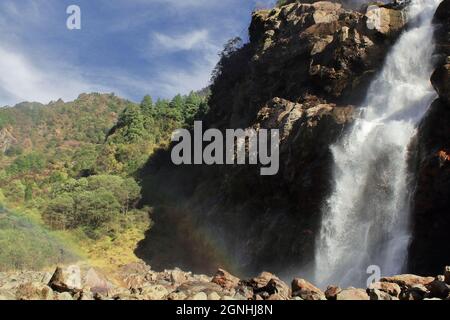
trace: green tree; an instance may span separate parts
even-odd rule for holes
[[[149,95],[145,95],[140,105],[141,110],[143,114],[148,116],[152,115],[153,109],[153,101],[151,96]]]
[[[74,196],[76,209],[75,215],[76,219],[76,224],[84,227],[86,234],[94,238],[98,236],[97,231],[107,223],[113,220],[117,216],[120,211],[120,205],[112,192],[111,192],[103,188],[95,191],[85,191]]]
[[[119,129],[124,140],[123,142],[132,143],[137,141],[145,135],[144,118],[139,107],[134,104],[130,104],[124,111],[120,116],[118,122],[116,130]]]
[[[73,221],[74,217],[74,211],[75,203],[72,197],[68,194],[63,194],[52,200],[48,203],[44,213],[44,218],[47,223],[51,228],[56,229],[64,229],[69,228],[77,224]]]
[[[26,173],[33,173],[41,171],[45,167],[46,163],[45,157],[39,153],[31,153],[24,155],[20,156],[14,160],[14,161],[6,170],[8,174],[14,175]]]

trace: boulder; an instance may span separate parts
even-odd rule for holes
[[[104,277],[97,272],[92,268],[90,268],[86,273],[85,277],[84,278],[84,285],[85,287],[89,287],[92,293],[100,293],[105,294],[107,295],[114,287],[115,286],[111,283]]]
[[[429,291],[425,286],[420,284],[416,284],[406,288],[402,292],[400,296],[400,300],[422,300],[428,296],[430,292]]]
[[[53,300],[54,296],[53,290],[48,286],[42,283],[38,282],[29,283],[23,284],[19,286],[16,292],[16,300]]]
[[[150,285],[152,286],[147,286],[141,289],[140,295],[146,300],[161,300],[166,296],[167,296],[169,292],[168,291],[164,286],[160,285]]]
[[[207,294],[203,292],[199,292],[188,298],[188,300],[195,300],[204,301],[208,300],[208,298]]]
[[[371,290],[375,289],[381,291],[382,291],[394,297],[398,298],[401,292],[401,289],[399,285],[395,283],[387,282],[377,282],[370,284],[370,285],[368,289]]]
[[[376,4],[368,6],[366,14],[366,25],[369,30],[375,30],[382,35],[386,35],[393,34],[397,33],[403,29],[407,22],[406,15],[403,10],[399,10],[385,7],[381,5]]]
[[[399,300],[399,298],[392,296],[385,292],[377,289],[367,289],[367,292],[370,298],[370,300]]]
[[[172,301],[179,301],[184,300],[188,297],[187,296],[184,292],[178,292],[176,291],[171,293],[167,296],[167,300]]]
[[[266,286],[272,278],[273,278],[277,277],[271,273],[267,272],[262,272],[261,274],[256,277],[251,279],[247,281],[244,281],[246,284],[254,289],[260,289]]]
[[[327,290],[325,292],[325,296],[327,300],[336,300],[337,294],[339,294],[342,290],[340,287],[336,286],[328,286]]]
[[[212,293],[219,293],[223,292],[223,288],[218,285],[214,283],[210,282],[189,281],[176,288],[175,293],[181,293],[187,296],[188,297],[194,297],[199,293],[204,293],[206,296],[205,300],[207,300],[208,295]],[[227,292],[228,295],[231,292]]]
[[[58,292],[76,292],[81,290],[82,288],[81,275],[81,271],[79,266],[73,265],[66,268],[57,267],[53,275],[48,284],[52,289]]]
[[[399,285],[400,287],[405,288],[410,288],[416,285],[427,285],[433,281],[434,281],[434,277],[423,277],[415,275],[407,274],[403,275],[401,275],[390,277],[385,277],[380,280],[382,282],[395,283]]]
[[[234,276],[228,272],[223,269],[219,269],[216,273],[212,280],[213,283],[217,284],[223,288],[227,290],[233,289],[233,288],[237,287],[240,281],[240,279]]]
[[[188,281],[191,275],[190,273],[182,271],[183,270],[177,269],[173,269],[175,270],[167,271],[170,281],[173,285],[177,285],[178,286]]]
[[[444,276],[439,276],[435,278],[435,280],[426,286],[428,290],[429,290],[432,297],[443,299],[447,298],[450,294],[450,285],[446,284]]]
[[[325,294],[318,288],[314,286],[314,285],[303,279],[302,279],[297,278],[292,281],[292,296],[301,298],[304,300],[326,300]]]
[[[280,296],[282,300],[286,300],[290,298],[291,296],[291,290],[287,284],[276,277],[275,277],[270,280],[266,286],[261,289],[262,290],[266,292],[270,295],[275,295]]]
[[[342,291],[336,295],[336,300],[370,300],[370,299],[366,291],[362,289],[350,288],[342,290]]]
[[[221,300],[221,296],[216,292],[211,292],[208,296],[208,300],[216,301]]]

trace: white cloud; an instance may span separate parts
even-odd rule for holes
[[[171,36],[157,32],[153,33],[153,38],[156,43],[158,49],[163,50],[167,52],[171,52],[191,50],[207,48],[210,46],[209,41],[209,32],[205,28],[200,30],[196,30],[183,34]]]
[[[23,55],[19,50],[10,48],[0,47],[0,106],[11,105],[23,101],[33,101],[45,103],[62,98],[66,100],[71,100],[77,97],[78,93],[97,91],[106,91],[105,88],[93,85],[86,81],[76,72],[68,67],[54,68],[42,67],[34,65],[30,59]]]

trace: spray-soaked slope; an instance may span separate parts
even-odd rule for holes
[[[344,285],[357,285],[365,283],[367,266],[378,265],[383,275],[395,274],[401,272],[404,265],[410,239],[407,162],[408,152],[408,145],[415,132],[415,126],[427,107],[435,96],[429,81],[432,70],[433,36],[432,17],[440,0],[413,0],[408,11],[413,25],[401,37],[390,53],[383,69],[379,76],[370,87],[363,114],[347,137],[332,148],[334,159],[334,190],[324,206],[322,226],[316,249],[316,280],[320,285],[330,281]]]

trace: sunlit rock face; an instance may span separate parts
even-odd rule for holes
[[[279,274],[289,274],[313,261],[317,231],[320,225],[322,204],[332,185],[332,155],[330,146],[340,139],[359,112],[357,106],[364,100],[368,86],[383,64],[385,57],[401,30],[384,34],[367,27],[365,10],[352,10],[340,3],[304,1],[289,4],[269,10],[255,11],[249,30],[250,42],[232,53],[223,62],[220,72],[211,88],[210,111],[204,120],[204,129],[211,127],[222,129],[247,128],[281,129],[280,172],[274,177],[260,177],[259,168],[250,166],[170,167],[170,154],[162,152],[153,157],[142,174],[145,185],[158,187],[144,188],[144,198],[157,208],[152,217],[155,223],[146,240],[140,243],[137,253],[156,269],[179,267],[196,272],[213,272],[220,265],[239,275],[246,275],[265,270],[270,270]]]

